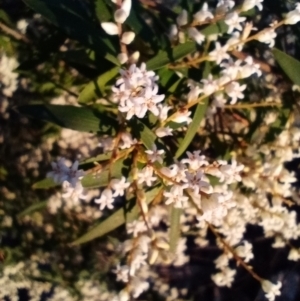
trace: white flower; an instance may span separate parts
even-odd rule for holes
[[[195,40],[196,43],[200,45],[204,42],[205,38],[205,36],[195,28],[194,27],[190,27],[187,32],[189,37],[194,40]]]
[[[110,35],[118,35],[119,32],[118,27],[115,23],[111,22],[105,22],[101,23],[101,26],[106,33]]]
[[[132,233],[134,237],[137,237],[139,233],[141,233],[147,231],[147,227],[144,221],[140,221],[134,220],[133,222],[129,223],[126,224],[127,233],[130,234]]]
[[[158,104],[157,106],[159,110],[159,114],[158,117],[160,121],[164,121],[166,120],[168,116],[168,111],[173,107],[167,106],[165,106],[161,104]]]
[[[261,3],[264,1],[262,0],[245,0],[241,8],[241,12],[247,11],[255,7],[256,5],[257,7],[260,11],[261,11],[263,7]]]
[[[222,47],[219,42],[216,42],[215,45],[215,50],[211,51],[209,54],[209,59],[216,62],[216,64],[220,64],[223,60],[231,58],[230,57],[228,53],[227,54],[228,49],[228,45],[225,45]]]
[[[171,41],[177,38],[178,33],[178,29],[177,25],[173,24],[170,27],[168,34],[168,36]]]
[[[186,109],[181,109],[176,113],[175,117],[173,117],[172,121],[176,123],[182,123],[186,122],[188,124],[193,120],[189,117],[191,114],[191,112]]]
[[[131,0],[124,0],[122,4],[120,9],[116,10],[114,14],[114,18],[117,23],[123,24],[128,17],[130,13],[132,2],[131,4]]]
[[[127,31],[129,32],[124,32],[122,35],[121,42],[127,45],[131,43],[134,39],[135,37],[135,33],[131,31]]]
[[[203,85],[203,93],[206,95],[210,95],[216,91],[217,91],[218,87],[218,82],[213,78],[212,74],[209,74],[207,79],[202,79],[201,82]]]
[[[157,148],[155,144],[152,146],[152,150],[148,150],[144,151],[147,153],[147,159],[152,163],[156,162],[156,161],[162,164],[163,162],[162,153],[163,155],[165,151],[163,150],[157,150]]]
[[[300,259],[300,253],[298,249],[292,248],[290,251],[288,256],[288,260],[297,261]]]
[[[152,182],[156,181],[157,179],[157,177],[155,176],[153,176],[153,168],[151,166],[147,166],[142,169],[142,170],[138,172],[138,184],[147,183],[145,184],[149,187],[152,186]]]
[[[100,198],[96,199],[95,198],[95,203],[100,204],[100,210],[103,210],[106,206],[108,209],[112,209],[115,207],[113,206],[114,198],[112,192],[112,190],[108,188],[107,188],[102,191]]]
[[[261,283],[263,291],[266,293],[266,298],[270,301],[274,301],[276,296],[278,296],[281,294],[280,289],[282,285],[283,284],[279,281],[278,280],[277,284],[273,284],[273,283],[267,280],[263,280]]]
[[[187,159],[182,159],[181,162],[185,164],[189,164],[189,168],[190,168],[195,171],[199,170],[201,166],[206,166],[208,165],[208,161],[206,160],[204,155],[200,155],[201,151],[195,151],[192,153],[188,151],[186,153],[188,157]]]
[[[124,191],[130,186],[130,183],[126,182],[126,178],[124,176],[120,179],[114,179],[110,181],[110,185],[114,191],[113,196],[114,197],[118,196],[122,196],[124,195]]]
[[[296,5],[296,9],[294,10],[289,12],[286,16],[284,20],[284,24],[288,24],[292,25],[298,23],[300,20],[300,3],[297,3]]]
[[[125,53],[119,53],[117,56],[118,60],[120,63],[121,64],[125,64],[128,60],[128,55]]]
[[[188,22],[188,15],[186,10],[182,10],[182,12],[177,16],[176,21],[178,25],[179,26],[183,26],[187,24]]]
[[[164,192],[164,195],[166,199],[165,203],[166,205],[173,204],[174,204],[174,207],[178,208],[182,208],[186,207],[188,199],[188,197],[183,195],[183,189],[182,187],[177,185],[173,185],[170,190],[169,192]]]
[[[120,147],[122,149],[130,148],[132,146],[137,143],[137,140],[132,138],[132,135],[128,132],[122,132],[120,142],[121,142]]]
[[[246,20],[246,17],[239,17],[239,15],[235,12],[234,12],[227,14],[224,21],[228,26],[227,34],[228,33],[232,33],[235,29],[239,31],[242,31],[243,28],[242,27],[240,23],[241,23]]]
[[[261,42],[264,43],[269,44],[269,48],[270,47],[272,48],[275,44],[275,39],[277,35],[274,29],[268,29],[267,31],[263,31],[263,33],[259,35],[256,39]]]
[[[233,98],[232,99],[230,103],[233,104],[235,104],[237,101],[237,99],[242,99],[244,98],[244,94],[241,92],[244,91],[246,88],[246,84],[242,85],[241,85],[237,82],[231,82],[225,86],[225,91],[229,97]]]
[[[202,9],[195,14],[194,15],[194,21],[200,23],[208,20],[213,19],[213,15],[208,9],[208,4],[205,2],[202,7]]]
[[[157,137],[160,137],[171,136],[173,135],[172,131],[173,133],[173,129],[167,126],[168,127],[160,127],[155,130],[155,135],[156,133]]]
[[[254,256],[252,252],[252,244],[246,241],[244,241],[244,245],[239,246],[235,248],[235,250],[238,256],[244,258],[244,260],[246,263],[250,261]]]
[[[228,267],[225,267],[220,270],[222,271],[216,274],[211,277],[212,279],[216,284],[217,285],[222,287],[223,286],[231,287],[232,283],[233,283],[235,274],[236,274],[236,270],[233,270]]]
[[[112,271],[116,274],[117,278],[116,280],[119,281],[126,282],[124,283],[128,282],[129,276],[129,267],[126,265],[122,265],[124,266],[117,265],[116,269],[115,269]]]

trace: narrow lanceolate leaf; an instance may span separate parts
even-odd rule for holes
[[[132,119],[130,122],[130,124],[135,136],[136,137],[140,140],[141,140],[144,145],[147,149],[152,149],[153,145],[155,144],[156,136],[144,123],[137,119]]]
[[[104,37],[103,33],[98,24],[94,23],[90,5],[86,1],[60,0],[23,0],[29,7],[39,13],[56,26],[67,34],[69,37],[79,41],[83,44],[97,51],[97,53],[113,63],[119,65],[116,55],[117,52],[110,40]]]
[[[176,46],[168,51],[161,51],[154,57],[147,62],[147,69],[154,70],[158,69],[172,62],[175,62],[183,58],[189,54],[197,50],[197,44],[194,42],[186,42],[186,43]],[[207,36],[214,34],[226,32],[228,27],[224,22],[219,22],[216,24],[210,25],[201,31],[201,33]]]
[[[105,220],[98,225],[76,240],[71,244],[76,245],[85,243],[94,239],[102,236],[112,231],[122,225],[128,220],[131,221],[137,218],[139,213],[139,209],[136,204],[130,211],[125,212],[123,208],[118,210],[111,215]],[[146,193],[146,201],[148,204],[152,202],[161,189],[161,187],[157,187],[147,192]]]
[[[47,189],[52,188],[58,185],[58,184],[54,182],[51,178],[48,178],[44,179],[32,185],[32,189]]]
[[[287,54],[278,49],[274,48],[272,51],[276,60],[279,65],[290,79],[293,83],[300,86],[300,61],[299,61]]]
[[[21,218],[34,212],[45,208],[47,205],[47,201],[45,201],[41,202],[35,203],[30,206],[23,211],[21,212],[16,216],[19,218]]]
[[[45,121],[50,122],[63,127],[79,131],[100,133],[107,134],[114,134],[117,126],[118,126],[116,120],[107,116],[107,114],[97,111],[91,109],[86,107],[76,107],[69,105],[56,105],[36,104],[34,105],[26,105],[18,107],[18,111],[26,116]]]
[[[126,172],[127,168],[124,162],[124,160],[119,160],[110,165],[110,170],[107,170],[107,169],[96,174],[89,174],[83,177],[82,181],[81,182],[84,188],[91,188],[104,187],[108,185],[111,179],[116,178],[120,179],[124,174]]]
[[[115,67],[110,70],[106,72],[101,75],[96,79],[87,84],[81,92],[78,99],[79,103],[88,103],[94,101],[98,98],[103,97],[106,95],[106,86],[109,81],[110,81],[117,75],[120,68],[119,67]]]
[[[186,150],[194,138],[199,128],[201,122],[205,115],[206,110],[208,103],[208,98],[206,98],[203,103],[198,104],[192,121],[189,125],[188,129],[184,138],[180,144],[180,145],[175,155],[176,158],[179,158]]]
[[[180,208],[175,208],[174,205],[171,209],[170,229],[170,238],[169,236],[170,244],[170,250],[171,252],[175,252],[177,247],[178,241],[180,237],[180,218],[182,211],[182,209]]]

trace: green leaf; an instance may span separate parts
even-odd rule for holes
[[[147,68],[150,70],[155,70],[160,68],[170,63],[170,62],[174,62],[180,59],[197,50],[197,44],[194,42],[187,42],[176,46],[168,51],[161,51],[154,57],[147,62]],[[223,21],[218,22],[218,23],[210,25],[201,31],[201,33],[207,36],[214,34],[226,32],[228,27]]]
[[[12,24],[10,17],[9,16],[4,10],[0,9],[0,20],[5,21],[3,22],[10,26],[13,26],[13,22]]]
[[[176,158],[178,158],[183,154],[190,144],[194,138],[199,128],[201,122],[205,115],[206,110],[208,103],[208,98],[204,99],[204,103],[200,103],[198,104],[192,121],[188,127],[186,134],[177,151],[175,155]]]
[[[92,15],[87,3],[82,1],[64,0],[65,1],[57,0],[23,0],[27,5],[47,19],[56,26],[65,32],[70,37],[95,50],[108,60],[117,65],[119,65],[116,55],[117,52],[110,40],[102,36],[103,32],[100,28],[100,26],[92,21]]]
[[[34,212],[45,208],[47,205],[47,201],[45,201],[41,202],[35,203],[30,206],[23,211],[17,215],[17,218],[21,218]]]
[[[127,172],[127,166],[125,165],[125,161],[121,159],[113,163],[110,167],[110,171],[108,170],[101,171],[99,174],[93,175],[91,174],[84,176],[81,182],[84,188],[91,188],[104,187],[108,185],[111,178],[120,178],[126,174]]]
[[[84,107],[77,107],[69,105],[55,105],[38,104],[34,105],[26,105],[18,107],[18,111],[26,116],[50,122],[63,127],[79,131],[88,132],[92,132],[110,134],[108,133],[114,134],[117,127],[118,126],[116,120],[107,116],[107,114]]]
[[[132,221],[137,218],[139,213],[139,209],[137,205],[136,205],[128,212],[126,214],[123,208],[118,210],[111,215],[105,220],[72,243],[73,245],[77,245],[85,243],[94,239],[102,236],[108,233],[122,225],[128,220]],[[161,187],[157,187],[145,193],[147,204],[151,203],[155,197],[160,191]]]
[[[170,229],[170,251],[174,253],[176,250],[179,238],[180,238],[180,217],[182,213],[182,209],[180,208],[175,208],[173,205],[171,209]]]
[[[49,178],[45,178],[47,179],[44,179],[35,183],[34,185],[33,183],[32,189],[47,189],[52,188],[56,186],[57,186],[59,185],[52,180],[54,179]]]
[[[104,153],[99,155],[98,156],[87,159],[80,162],[79,165],[80,166],[84,165],[89,163],[98,162],[109,160],[112,156],[112,152],[106,152],[108,153]]]
[[[278,49],[274,48],[272,51],[277,62],[283,70],[293,83],[300,86],[300,62],[294,58]]]
[[[170,50],[169,52],[165,51],[161,51],[154,57],[147,62],[147,69],[150,70],[155,70],[167,65],[171,62],[174,62],[180,59],[197,50],[197,46],[195,42],[187,42],[185,43],[177,46]]]
[[[135,118],[136,119],[133,119],[129,122],[134,133],[136,137],[142,141],[144,145],[147,149],[152,149],[152,148],[155,143],[157,137],[156,136],[144,123],[139,120]]]
[[[95,11],[98,19],[100,23],[105,22],[107,22],[111,20],[112,16],[111,12],[108,8],[105,2],[106,1],[100,0],[96,0],[95,5]]]
[[[96,79],[87,84],[80,94],[78,100],[79,103],[88,103],[106,95],[105,88],[107,83],[115,77],[118,73],[120,68],[119,67],[115,67],[110,70],[106,72],[101,75]]]

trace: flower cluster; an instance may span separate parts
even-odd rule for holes
[[[165,96],[158,94],[158,85],[155,83],[158,79],[154,72],[146,70],[146,65],[143,63],[139,69],[136,65],[131,65],[128,70],[121,70],[120,73],[122,77],[116,82],[116,86],[112,88],[113,93],[112,96],[112,101],[119,104],[118,105],[119,112],[126,113],[126,119],[131,119],[134,115],[142,119],[148,111],[152,112],[156,116],[158,116],[160,112],[158,103],[162,102]]]

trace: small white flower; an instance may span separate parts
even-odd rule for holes
[[[256,38],[259,41],[263,43],[269,44],[269,47],[274,47],[275,43],[275,39],[277,35],[274,29],[270,29],[266,31],[265,31]]]
[[[232,99],[230,103],[233,104],[235,104],[237,101],[237,99],[242,99],[244,98],[244,94],[241,92],[244,91],[246,88],[246,84],[242,85],[241,85],[237,82],[231,82],[225,86],[225,91],[229,97],[233,98]]]
[[[129,267],[126,265],[122,265],[124,266],[117,265],[116,269],[115,269],[112,271],[116,274],[117,278],[116,280],[119,281],[126,282],[124,283],[128,282],[129,278]]]
[[[121,64],[125,64],[128,60],[128,55],[125,53],[119,53],[117,56],[118,60],[120,63]]]
[[[238,13],[234,12],[227,14],[224,21],[228,26],[227,34],[228,33],[232,33],[235,29],[239,31],[242,31],[243,27],[242,28],[241,23],[245,21],[246,19],[246,17],[239,17]]]
[[[188,22],[188,14],[186,10],[182,10],[182,12],[177,16],[176,21],[178,25],[179,26],[183,26],[187,24]]]
[[[155,132],[156,136],[161,138],[167,136],[171,136],[173,135],[172,131],[173,133],[173,129],[167,126],[168,127],[161,127],[156,129]]]
[[[216,62],[216,64],[220,64],[223,60],[231,58],[230,57],[228,53],[227,54],[228,49],[228,45],[220,46],[222,45],[218,42],[216,42],[215,45],[215,50],[211,51],[209,54],[209,59]]]
[[[115,207],[113,206],[114,198],[112,192],[112,190],[108,188],[107,188],[102,191],[100,198],[96,199],[95,198],[95,203],[100,204],[100,210],[103,210],[106,206],[108,209],[112,209]]]
[[[202,79],[201,82],[203,85],[203,93],[206,95],[210,95],[216,91],[217,91],[218,87],[218,82],[213,78],[212,74],[209,74],[207,79]]]
[[[191,114],[191,112],[186,109],[180,109],[176,114],[174,118],[172,120],[173,122],[178,123],[182,123],[186,122],[188,124],[193,120],[189,117]]]
[[[205,36],[195,28],[193,27],[189,27],[187,33],[188,31],[188,35],[191,39],[195,40],[195,42],[199,45],[200,45],[204,42],[205,38]]]
[[[257,7],[260,11],[261,11],[263,7],[261,3],[264,1],[262,0],[245,0],[241,8],[241,12],[247,11],[255,7],[256,5]]]
[[[167,205],[174,204],[174,207],[178,208],[182,208],[186,207],[188,199],[188,197],[183,195],[183,189],[181,186],[175,185],[173,186],[172,186],[169,192],[164,192],[164,195],[166,199],[165,204]]]
[[[106,33],[110,35],[118,35],[119,32],[118,27],[115,23],[111,22],[105,22],[101,23],[101,26]]]
[[[138,172],[138,184],[147,183],[145,184],[149,187],[152,186],[152,182],[156,181],[157,179],[157,177],[155,176],[153,176],[153,168],[151,166],[147,166],[142,169],[142,170]]]
[[[289,12],[286,16],[284,20],[284,24],[288,24],[292,25],[298,23],[300,20],[300,3],[297,3],[296,5],[296,9],[294,10]]]
[[[231,287],[232,283],[233,283],[235,274],[236,274],[236,270],[233,270],[228,267],[225,267],[220,270],[222,271],[216,274],[211,277],[212,279],[216,284],[217,285],[222,287],[223,286]]]
[[[130,183],[126,182],[126,178],[124,176],[120,179],[114,179],[110,181],[110,185],[114,191],[113,196],[114,197],[118,196],[122,196],[124,195],[124,191],[130,186]]]
[[[156,161],[162,164],[163,162],[163,160],[162,155],[163,155],[165,151],[163,150],[157,150],[157,148],[155,144],[152,146],[152,150],[146,150],[148,160],[152,163],[156,162]]]
[[[135,37],[135,33],[131,31],[126,31],[128,32],[124,32],[122,35],[121,42],[127,45],[131,43],[134,39]]]
[[[214,18],[213,14],[208,10],[208,4],[205,2],[202,7],[202,9],[195,14],[194,15],[194,21],[200,23]]]
[[[300,253],[298,249],[292,248],[290,251],[288,256],[288,260],[297,261],[300,259]]]
[[[281,292],[280,291],[281,286],[282,288],[282,284],[279,280],[277,283],[278,284],[274,284],[268,280],[263,280],[261,283],[263,291],[266,293],[266,298],[270,301],[274,301],[276,296],[280,296]]]

